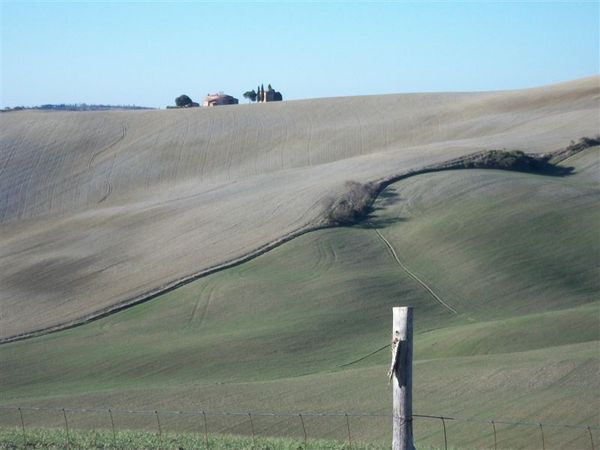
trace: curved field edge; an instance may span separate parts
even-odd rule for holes
[[[342,225],[347,222],[341,221],[332,214],[332,210],[340,204],[333,200],[324,216],[315,224],[308,224],[239,257],[191,274],[151,290],[147,292],[71,321],[49,327],[11,336],[0,338],[0,344],[12,342],[38,336],[79,326],[107,316],[153,299],[205,276],[242,264],[268,252],[291,240],[310,232]],[[357,210],[352,212],[352,217],[356,217],[360,220],[365,217],[373,203],[385,188],[392,184],[413,176],[444,171],[470,169],[493,169],[527,171],[520,167],[508,165],[499,165],[496,155],[506,151],[487,150],[451,159],[442,163],[429,165],[419,169],[412,169],[365,184],[369,187],[364,192]],[[580,138],[579,145],[573,145],[541,157],[537,155],[526,155],[529,160],[542,162],[539,168],[532,166],[529,171],[544,171],[550,168],[559,167],[546,162],[554,156],[557,163],[599,143],[599,138]],[[340,194],[342,199],[352,195],[351,191]],[[349,190],[356,190],[356,185],[349,184]],[[561,174],[568,174],[567,170]]]
[[[263,246],[240,257],[192,274],[152,290],[143,294],[85,316],[78,319],[54,326],[0,339],[0,345],[68,329],[86,324],[132,307],[153,299],[201,278],[223,270],[237,266],[253,259],[289,241],[306,233],[327,227],[327,226],[306,226],[268,243]]]

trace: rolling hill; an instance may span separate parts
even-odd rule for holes
[[[563,147],[571,140],[597,132],[599,87],[597,76],[568,83],[523,91],[482,93],[416,94],[312,100],[208,109],[154,111],[69,113],[27,111],[2,114],[0,125],[0,227],[3,236],[0,251],[0,337],[5,338],[79,320],[122,303],[126,303],[191,275],[233,260],[289,234],[320,224],[327,199],[339,195],[347,180],[365,182],[487,148],[518,148],[532,152],[545,152]]]
[[[348,364],[389,342],[391,307],[407,303],[415,307],[415,411],[471,418],[597,424],[600,403],[599,216],[600,148],[594,146],[560,163],[574,168],[573,175],[553,176],[492,170],[457,170],[413,176],[389,185],[377,199],[371,217],[356,226],[315,230],[301,235],[253,259],[216,272],[140,304],[76,328],[0,345],[1,378],[0,405],[64,406],[166,409],[389,412],[390,390],[386,378],[388,351]],[[233,259],[304,227],[319,227],[327,199],[341,193],[347,180],[373,181],[486,148],[517,148],[542,154],[565,146],[569,140],[598,133],[598,77],[534,90],[496,93],[407,95],[295,102],[205,110],[64,114],[14,113],[2,116],[4,168],[0,182],[14,191],[2,199],[2,336],[6,337],[80,318],[193,273]],[[450,424],[450,444],[457,446],[489,446],[489,427]],[[530,449],[540,438],[528,428],[499,427],[500,446]],[[355,420],[352,431],[363,440],[387,440],[389,424],[385,418]],[[550,448],[578,448],[588,444],[580,430],[547,430]],[[344,439],[345,422],[313,421],[307,425],[312,436]],[[416,438],[421,445],[440,445],[440,425],[416,421]],[[296,418],[259,423],[271,435],[299,436]],[[214,429],[248,434],[246,421],[211,423]],[[61,416],[30,412],[29,422],[60,424]],[[118,417],[122,426],[153,426],[143,418]],[[185,421],[164,426],[192,430],[197,424]],[[81,416],[72,425],[88,426],[98,419]],[[16,424],[16,418],[2,411],[0,424]]]

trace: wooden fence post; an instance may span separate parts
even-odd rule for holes
[[[392,450],[414,450],[412,422],[412,364],[413,342],[413,307],[393,307],[392,361],[390,374],[393,390],[393,431]]]

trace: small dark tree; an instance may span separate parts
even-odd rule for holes
[[[246,98],[251,101],[254,102],[257,100],[257,93],[253,90],[251,91],[246,91],[243,95],[244,98]]]
[[[272,84],[268,84],[268,91],[272,91],[273,89],[271,85]]]
[[[191,105],[192,105],[193,102],[190,97],[184,94],[182,95],[181,95],[175,99],[175,103],[177,107],[185,107]]]
[[[275,93],[273,99],[275,101],[282,101],[282,94],[278,91],[276,92]]]

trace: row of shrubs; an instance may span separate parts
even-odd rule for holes
[[[584,137],[580,138],[577,142],[571,141],[570,145],[563,150],[554,153],[550,162],[557,163],[579,152],[591,147],[600,145],[600,135],[596,135],[595,137]]]
[[[350,225],[355,224],[367,218],[372,211],[373,204],[380,192],[388,185],[405,177],[418,174],[445,170],[468,169],[491,169],[516,171],[558,176],[567,175],[572,172],[573,168],[556,165],[561,161],[581,151],[591,147],[600,145],[600,135],[593,137],[583,137],[576,142],[572,140],[570,145],[556,152],[544,154],[529,154],[519,150],[491,150],[465,156],[449,162],[427,167],[423,169],[409,172],[403,175],[379,182],[360,183],[355,181],[347,181],[343,192],[337,199],[329,199],[326,206],[328,225]]]
[[[491,150],[484,153],[479,154],[471,158],[463,159],[463,168],[476,168],[491,169],[508,170],[528,172],[533,172],[542,170],[547,168],[550,156],[544,155],[545,156],[530,155],[518,150],[507,151],[503,150]]]

